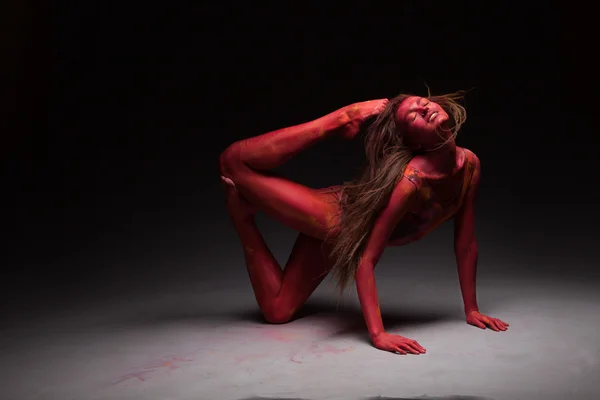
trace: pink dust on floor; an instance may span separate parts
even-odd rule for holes
[[[270,357],[275,358],[283,357],[290,354],[289,349],[293,350],[289,360],[296,363],[307,362],[307,358],[320,358],[326,355],[335,355],[345,353],[354,349],[350,348],[341,348],[321,343],[328,337],[335,335],[334,331],[322,328],[277,327],[266,325],[257,325],[235,329],[216,330],[208,336],[202,335],[198,339],[199,346],[192,350],[181,352],[185,355],[170,356],[149,362],[140,366],[129,368],[127,372],[112,381],[113,385],[128,381],[144,382],[163,374],[168,374],[175,370],[181,370],[184,365],[207,356],[211,357],[224,353],[239,353],[232,358],[235,365],[249,362],[253,362]],[[230,350],[234,348],[248,348],[251,344],[258,344],[270,350],[263,352],[255,352],[244,354]],[[232,347],[232,342],[237,345]]]
[[[330,331],[323,329],[283,329],[268,327],[260,330],[260,337],[256,339],[273,340],[281,342],[296,342],[306,340],[313,340],[325,337],[331,334]]]
[[[300,341],[304,338],[305,339],[307,335],[297,332],[284,332],[273,330],[266,330],[261,333],[261,339],[272,340],[280,342],[291,342]]]
[[[156,373],[166,372],[169,373],[174,370],[180,370],[182,363],[188,363],[194,361],[192,358],[181,357],[177,356],[172,356],[157,360],[156,360],[135,368],[133,368],[127,373],[114,380],[112,383],[117,384],[128,380],[135,379],[138,381],[145,381],[149,379]]]
[[[296,363],[303,363],[308,362],[310,358],[314,358],[319,359],[324,356],[331,355],[337,355],[349,352],[355,349],[352,347],[338,347],[328,344],[324,344],[314,343],[306,349],[295,352],[290,355],[289,361]]]
[[[328,355],[337,355],[349,352],[355,349],[351,347],[337,347],[333,345],[323,343],[327,338],[336,335],[331,330],[320,328],[321,329],[261,326],[253,329],[249,329],[244,332],[238,332],[245,342],[256,343],[260,342],[263,346],[269,342],[273,342],[273,349],[265,352],[244,354],[235,357],[236,364],[247,362],[255,361],[269,357],[273,357],[277,358],[283,354],[288,354],[291,362],[298,363],[304,363],[309,361],[309,359],[318,359]],[[284,343],[286,344],[283,348],[278,344]],[[293,352],[289,355],[290,346]]]
[[[253,354],[247,354],[235,357],[235,364],[237,365],[241,364],[245,362],[250,362],[255,361],[269,357],[272,354],[268,353],[257,353]]]
[[[257,344],[260,343],[264,348],[265,344],[269,350],[259,353],[253,353],[243,354],[235,357],[235,363],[238,364],[249,362],[256,361],[270,357],[277,358],[288,352],[289,347],[306,347],[306,343],[312,343],[316,340],[322,339],[332,333],[323,329],[297,329],[283,328],[268,326],[264,326],[257,329],[249,330],[243,333],[244,342]],[[284,347],[281,346],[282,342],[286,344]]]

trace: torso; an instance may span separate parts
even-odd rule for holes
[[[388,246],[400,246],[413,242],[422,238],[439,226],[454,216],[462,204],[474,168],[473,153],[463,148],[457,148],[457,162],[455,170],[447,176],[439,177],[429,173],[425,173],[418,159],[410,162],[406,170],[404,176],[415,184],[418,189],[417,200],[413,203],[411,210],[407,212],[392,234]]]

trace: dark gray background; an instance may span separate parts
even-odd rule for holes
[[[585,113],[578,110],[578,101],[561,96],[561,57],[558,46],[558,17],[553,1],[542,7],[520,3],[446,2],[345,3],[337,7],[316,3],[264,4],[224,2],[123,3],[86,1],[39,6],[15,4],[4,16],[11,34],[6,36],[7,62],[3,64],[4,158],[4,228],[7,233],[1,301],[6,329],[64,310],[92,311],[92,307],[170,291],[177,287],[249,287],[238,242],[225,213],[217,166],[218,154],[232,141],[310,120],[350,103],[408,92],[424,95],[426,83],[435,94],[470,88],[466,101],[469,118],[457,142],[477,153],[482,161],[483,175],[477,222],[480,246],[480,275],[493,286],[494,279],[528,282],[524,293],[564,282],[598,284],[597,220],[594,147],[589,144]],[[420,243],[386,253],[384,278],[425,282],[429,278],[455,285],[450,226],[444,226]],[[318,145],[280,169],[291,178],[317,188],[351,178],[362,163],[360,144],[332,140]],[[260,223],[278,259],[285,261],[295,234],[261,216]],[[194,303],[186,311],[201,318],[211,300],[208,294],[194,314]],[[252,295],[246,291],[237,300],[256,310]]]

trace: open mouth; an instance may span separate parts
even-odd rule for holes
[[[428,122],[431,122],[437,117],[438,113],[439,112],[433,112],[429,117]]]

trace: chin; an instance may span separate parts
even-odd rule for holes
[[[450,119],[449,117],[445,115],[446,116],[441,116],[435,119],[435,130],[443,134],[447,133],[445,132],[450,132],[449,123]]]
[[[450,120],[449,116],[444,112],[443,115],[441,112],[440,114],[435,120],[436,124],[440,127],[444,128]]]

